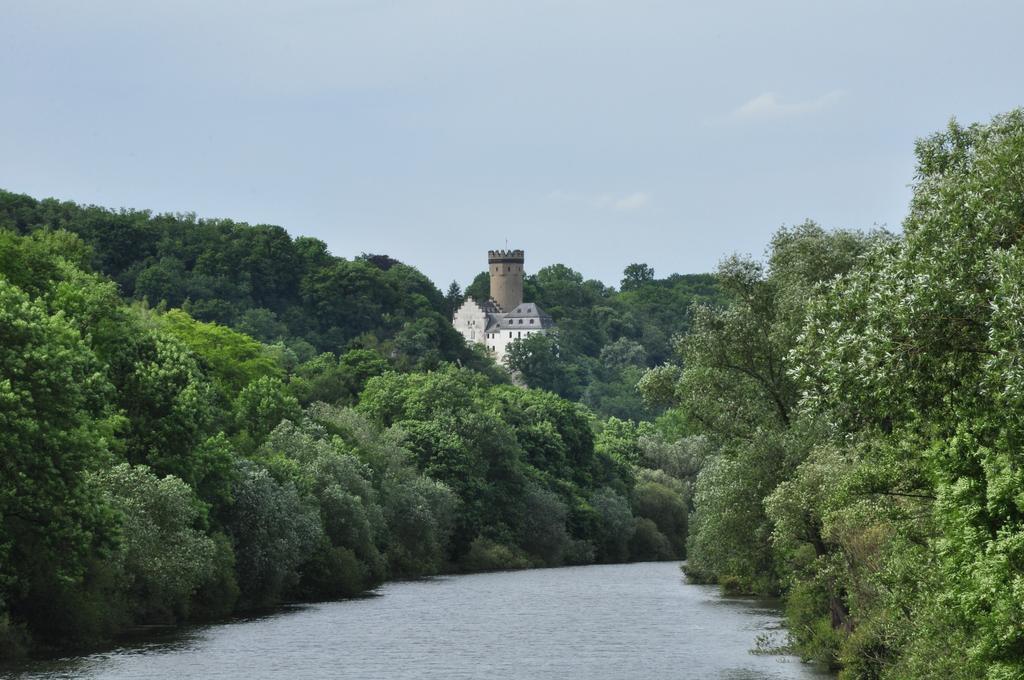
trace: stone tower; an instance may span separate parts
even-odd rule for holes
[[[488,252],[490,280],[490,296],[504,313],[510,312],[523,303],[523,280],[524,250],[493,250]]]

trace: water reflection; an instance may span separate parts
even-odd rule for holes
[[[732,680],[823,677],[818,672],[790,657],[751,654],[759,634],[780,635],[778,611],[768,602],[721,597],[713,586],[684,585],[676,563],[646,563],[485,574],[386,584],[378,597],[289,608],[269,616],[190,628],[99,654],[37,663],[0,675],[12,679],[112,678],[116,680],[194,677],[240,680],[308,678],[347,678],[393,680],[504,678],[531,680],[541,678],[620,679],[723,678]]]

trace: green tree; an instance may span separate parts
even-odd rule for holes
[[[160,327],[178,339],[203,362],[209,373],[221,384],[228,395],[233,395],[254,380],[261,377],[282,378],[282,372],[264,345],[243,334],[222,325],[197,321],[181,310],[171,310],[157,318]]]
[[[535,334],[522,339],[515,340],[506,350],[505,363],[508,368],[522,377],[530,387],[547,390],[571,399],[580,396],[580,380],[576,377],[574,369],[561,355],[558,335],[552,334]]]
[[[456,281],[452,281],[449,286],[445,294],[444,303],[444,312],[446,319],[451,319],[454,315],[465,299],[466,295],[464,295],[460,286]]]
[[[528,487],[523,496],[522,507],[523,519],[519,527],[518,545],[542,564],[550,566],[561,565],[571,547],[571,539],[566,529],[567,513],[566,506],[555,493],[536,487]]]
[[[290,379],[289,388],[302,405],[308,405],[317,401],[333,404],[339,403],[352,404],[367,382],[373,376],[383,374],[389,367],[387,362],[377,351],[368,349],[353,349],[338,358],[332,353],[324,353],[296,367],[294,375]]]
[[[93,481],[102,489],[107,502],[120,515],[120,543],[111,560],[111,568],[116,572],[118,584],[129,600],[132,617],[136,622],[176,622],[187,615],[191,598],[201,585],[213,576],[216,566],[217,547],[214,541],[193,527],[199,515],[194,493],[188,485],[173,476],[157,477],[144,466],[133,466],[123,463],[94,474]]]
[[[283,382],[277,378],[263,376],[253,381],[240,391],[234,402],[234,410],[235,422],[245,446],[250,447],[260,444],[278,424],[285,420],[296,420],[302,415],[298,400],[288,393]]]
[[[685,557],[686,549],[688,510],[687,486],[660,471],[644,471],[640,476],[631,494],[631,512],[637,517],[649,519],[654,522],[659,532],[667,539],[671,557],[681,559]]]
[[[304,504],[293,483],[278,483],[267,470],[250,463],[239,462],[233,503],[226,511],[226,524],[236,556],[236,568],[242,597],[241,606],[251,608],[263,607],[278,602],[286,591],[299,583],[299,566],[312,556],[322,537],[322,531],[316,510]]]
[[[81,582],[89,560],[112,536],[113,516],[108,505],[86,480],[85,473],[110,462],[108,446],[119,420],[108,406],[112,391],[96,358],[75,328],[60,314],[49,314],[43,306],[0,276],[0,448],[4,453],[0,466],[0,594],[14,621],[26,623],[33,632],[47,638],[71,633],[62,624],[74,617],[51,619],[53,612],[71,606],[68,589]]]
[[[694,309],[692,331],[679,342],[679,378],[671,394],[691,424],[692,432],[708,435],[717,450],[716,459],[706,463],[696,482],[694,520],[690,524],[688,573],[699,578],[727,580],[740,590],[779,590],[781,574],[770,543],[771,523],[764,511],[763,499],[790,474],[807,454],[815,427],[796,426],[799,391],[790,370],[790,352],[801,337],[807,304],[836,276],[849,271],[873,242],[887,242],[888,235],[842,231],[827,232],[811,222],[781,230],[773,237],[767,265],[733,256],[722,262],[717,278],[730,303],[726,308],[705,306]],[[665,399],[664,370],[643,383],[645,389],[658,391],[650,399]]]
[[[626,498],[609,488],[605,487],[594,492],[589,500],[594,512],[596,525],[594,535],[598,561],[613,562],[625,561],[629,556],[629,543],[636,529],[636,525]]]
[[[1024,516],[1019,494],[1022,484],[1017,452],[1020,439],[1020,286],[1024,273],[1018,246],[1024,214],[1019,158],[1024,151],[1024,111],[1017,110],[982,125],[957,125],[917,143],[917,177],[903,241],[875,249],[862,267],[838,283],[831,294],[812,305],[807,328],[796,354],[798,383],[807,393],[807,406],[847,432],[874,434],[883,443],[854,451],[856,490],[882,500],[874,512],[889,510],[892,540],[883,542],[875,573],[854,583],[873,585],[896,581],[893,598],[877,607],[854,608],[853,616],[880,623],[853,633],[844,654],[851,666],[863,666],[876,649],[887,659],[887,673],[904,677],[1014,677],[1024,672],[1020,563]],[[893,550],[907,545],[901,534],[918,539],[907,549]],[[963,650],[953,661],[949,648]]]
[[[654,281],[654,269],[645,263],[634,263],[625,268],[621,282],[621,288],[623,291],[635,289]]]

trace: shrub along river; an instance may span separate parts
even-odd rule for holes
[[[575,679],[668,680],[674,678],[799,678],[830,677],[790,656],[753,654],[759,638],[783,639],[778,611],[765,602],[722,597],[716,587],[684,584],[678,563],[664,562],[489,573],[386,584],[371,598],[290,607],[270,616],[176,630],[173,635],[86,656],[38,662],[0,672],[3,677],[23,679],[104,678],[128,679],[199,678],[238,679],[349,678],[363,680],[446,679]]]

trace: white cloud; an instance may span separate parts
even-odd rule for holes
[[[759,95],[751,99],[732,111],[731,118],[736,119],[761,119],[791,117],[814,114],[832,107],[845,96],[845,92],[841,90],[833,90],[813,99],[793,102],[785,102],[776,93],[768,92]]]
[[[606,209],[624,212],[642,209],[651,203],[652,198],[651,194],[641,191],[636,191],[626,194],[613,194],[609,193],[595,194],[568,192],[561,190],[555,190],[548,194],[549,200],[586,205],[598,209]]]
[[[617,210],[623,211],[639,209],[647,205],[650,201],[650,195],[644,192],[634,192],[620,198],[613,203],[613,207]]]

